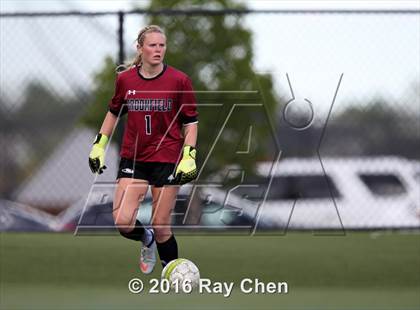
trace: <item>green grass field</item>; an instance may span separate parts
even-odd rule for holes
[[[310,233],[290,233],[284,236],[179,236],[180,255],[191,259],[198,264],[202,276],[217,281],[235,281],[234,293],[228,298],[213,294],[149,294],[144,291],[137,295],[130,293],[127,288],[128,281],[135,276],[146,282],[160,276],[160,268],[149,276],[143,276],[137,267],[138,248],[135,243],[117,236],[75,236],[67,234],[0,233],[0,309],[347,309],[420,309],[420,233],[377,233],[355,232],[341,236],[314,235]],[[289,290],[288,294],[245,294],[240,292],[239,284],[242,278],[257,278],[262,281],[287,282]]]

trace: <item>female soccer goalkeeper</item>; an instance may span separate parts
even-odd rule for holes
[[[105,168],[104,161],[104,150],[119,115],[128,113],[120,155],[121,156],[113,205],[113,219],[123,237],[142,242],[140,260],[140,269],[147,274],[153,271],[156,261],[156,246],[163,266],[172,260],[178,258],[178,249],[176,240],[171,230],[170,221],[171,211],[174,207],[179,186],[195,179],[197,175],[195,160],[195,148],[197,136],[197,118],[196,103],[191,82],[187,75],[163,62],[166,49],[166,36],[160,27],[153,25],[143,28],[139,33],[137,39],[137,55],[131,64],[116,76],[115,93],[109,104],[109,109],[93,145],[89,158],[89,165],[93,173],[102,173]],[[139,206],[150,185],[153,199],[152,228],[146,228],[136,219]]]

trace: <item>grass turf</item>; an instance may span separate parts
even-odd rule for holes
[[[137,267],[138,247],[135,243],[117,236],[75,236],[67,234],[0,233],[0,309],[117,309],[195,309],[199,306],[203,309],[276,309],[284,307],[288,309],[420,309],[420,235],[416,233],[374,233],[358,232],[340,236],[314,235],[310,233],[290,233],[284,236],[179,236],[180,256],[189,258],[199,266],[201,275],[214,281],[231,281],[235,283],[234,293],[228,298],[213,294],[159,294],[155,295],[145,292],[135,295],[128,292],[127,283],[133,277],[141,278],[146,284],[149,280],[160,276],[160,267],[150,276],[142,275]],[[287,282],[289,287],[288,294],[242,294],[239,289],[239,283],[244,278],[257,278],[262,281]]]

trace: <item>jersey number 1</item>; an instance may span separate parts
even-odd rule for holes
[[[151,115],[145,115],[145,125],[146,135],[151,135]]]

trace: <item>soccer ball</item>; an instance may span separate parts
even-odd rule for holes
[[[182,258],[178,258],[168,263],[164,268],[162,272],[162,279],[168,280],[171,288],[181,291],[188,292],[193,288],[198,286],[200,278],[200,274],[198,269],[196,265],[191,261],[187,259]]]

